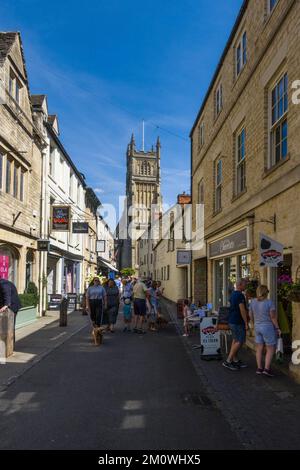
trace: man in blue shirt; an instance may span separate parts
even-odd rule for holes
[[[233,339],[230,352],[226,361],[223,362],[223,366],[231,370],[238,370],[247,366],[238,359],[238,353],[245,342],[246,338],[246,332],[248,329],[248,318],[245,297],[243,293],[246,287],[246,281],[242,279],[237,281],[236,286],[236,290],[231,294],[230,298],[229,321],[229,326],[231,330]]]

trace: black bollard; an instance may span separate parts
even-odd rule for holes
[[[64,296],[60,304],[60,326],[65,327],[63,326],[67,326],[67,315],[68,303],[68,299],[65,297]]]

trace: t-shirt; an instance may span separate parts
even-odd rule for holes
[[[144,283],[140,282],[139,282],[134,286],[133,291],[135,300],[136,299],[141,299],[145,300],[146,298],[147,287],[146,287]]]
[[[231,294],[230,298],[230,302],[229,315],[228,320],[230,325],[231,324],[244,325],[244,321],[240,312],[239,304],[244,304],[246,309],[246,302],[245,297],[241,291],[235,291]]]
[[[257,324],[272,324],[270,313],[271,310],[275,310],[275,306],[272,300],[266,299],[261,301],[254,298],[251,302],[250,307],[250,311],[252,314],[254,318],[254,323]]]
[[[151,287],[149,290],[150,297],[150,301],[152,305],[157,305],[157,289],[155,289]]]
[[[105,290],[102,286],[98,285],[98,286],[93,285],[89,287],[87,291],[87,296],[90,300],[101,299],[103,300],[106,294]]]

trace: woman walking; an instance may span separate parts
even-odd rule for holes
[[[281,334],[278,324],[277,314],[273,302],[267,298],[269,292],[267,286],[261,285],[256,292],[257,298],[251,301],[249,313],[252,321],[254,321],[256,346],[257,374],[263,374],[272,378],[274,375],[271,371],[271,362],[274,354],[277,341],[278,338]],[[263,368],[263,355],[264,345],[266,348],[265,364]]]
[[[103,313],[106,308],[106,295],[105,290],[100,284],[100,280],[98,277],[94,277],[92,284],[88,288],[86,292],[86,309],[90,316],[93,325],[98,327],[106,323],[103,317]]]
[[[119,290],[114,280],[110,279],[106,288],[107,304],[107,310],[109,326],[109,331],[113,333],[115,332],[114,327],[116,323],[118,312],[119,311],[120,295]]]

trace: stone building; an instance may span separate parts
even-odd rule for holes
[[[41,151],[45,144],[42,134],[34,124],[33,119],[28,80],[24,55],[20,34],[16,32],[1,32],[0,37],[0,265],[1,276],[15,283],[19,293],[23,293],[31,280],[38,285],[40,259],[37,250],[37,241],[40,236],[41,173],[42,169]]]
[[[117,229],[117,236],[119,239],[119,245],[118,249],[119,257],[118,261],[119,269],[126,267],[132,267],[138,270],[136,251],[136,241],[148,227],[154,214],[151,210],[151,206],[157,206],[157,214],[161,211],[162,202],[161,193],[161,173],[160,169],[161,149],[161,145],[158,137],[155,149],[152,145],[151,151],[137,151],[134,136],[132,135],[131,141],[128,147],[126,156],[127,160],[126,195],[125,210]]]
[[[153,226],[144,233],[137,242],[137,250],[139,270],[138,271],[140,277],[147,278],[161,282],[164,289],[164,296],[171,301],[176,302],[180,299],[189,299],[191,296],[191,272],[190,268],[191,250],[191,245],[187,231],[184,230],[184,212],[186,208],[191,202],[191,196],[186,194],[180,194],[177,199],[177,203],[164,213],[154,227]]]
[[[96,252],[97,222],[98,217],[97,212],[100,202],[92,189],[87,186],[84,175],[78,170],[61,141],[57,115],[49,115],[46,95],[32,95],[31,99],[35,122],[42,133],[47,144],[42,153],[42,173],[41,184],[42,188],[41,207],[42,214],[41,239],[49,241],[49,251],[41,251],[40,284],[40,299],[42,312],[46,310],[47,300],[50,300],[52,294],[57,294],[80,293],[84,292],[86,278],[97,271],[97,256]],[[69,227],[63,230],[52,225],[53,211],[59,207],[69,208]],[[88,233],[77,233],[73,231],[73,223],[88,223]]]
[[[299,80],[300,60],[299,24],[300,20],[300,2],[293,0],[245,0],[241,9],[191,131],[192,153],[192,194],[194,217],[197,203],[204,204],[204,237],[207,249],[197,258],[193,255],[193,291],[195,296],[199,279],[207,277],[207,298],[217,308],[222,305],[227,305],[229,296],[237,277],[254,277],[269,286],[270,294],[274,301],[278,300],[278,277],[282,273],[288,273],[295,277],[297,269],[300,265],[300,220],[299,216],[300,184],[300,109],[293,96],[295,81]],[[259,236],[261,232],[284,245],[284,265],[280,268],[260,267],[259,246]],[[300,323],[295,315],[291,339],[300,339]]]

